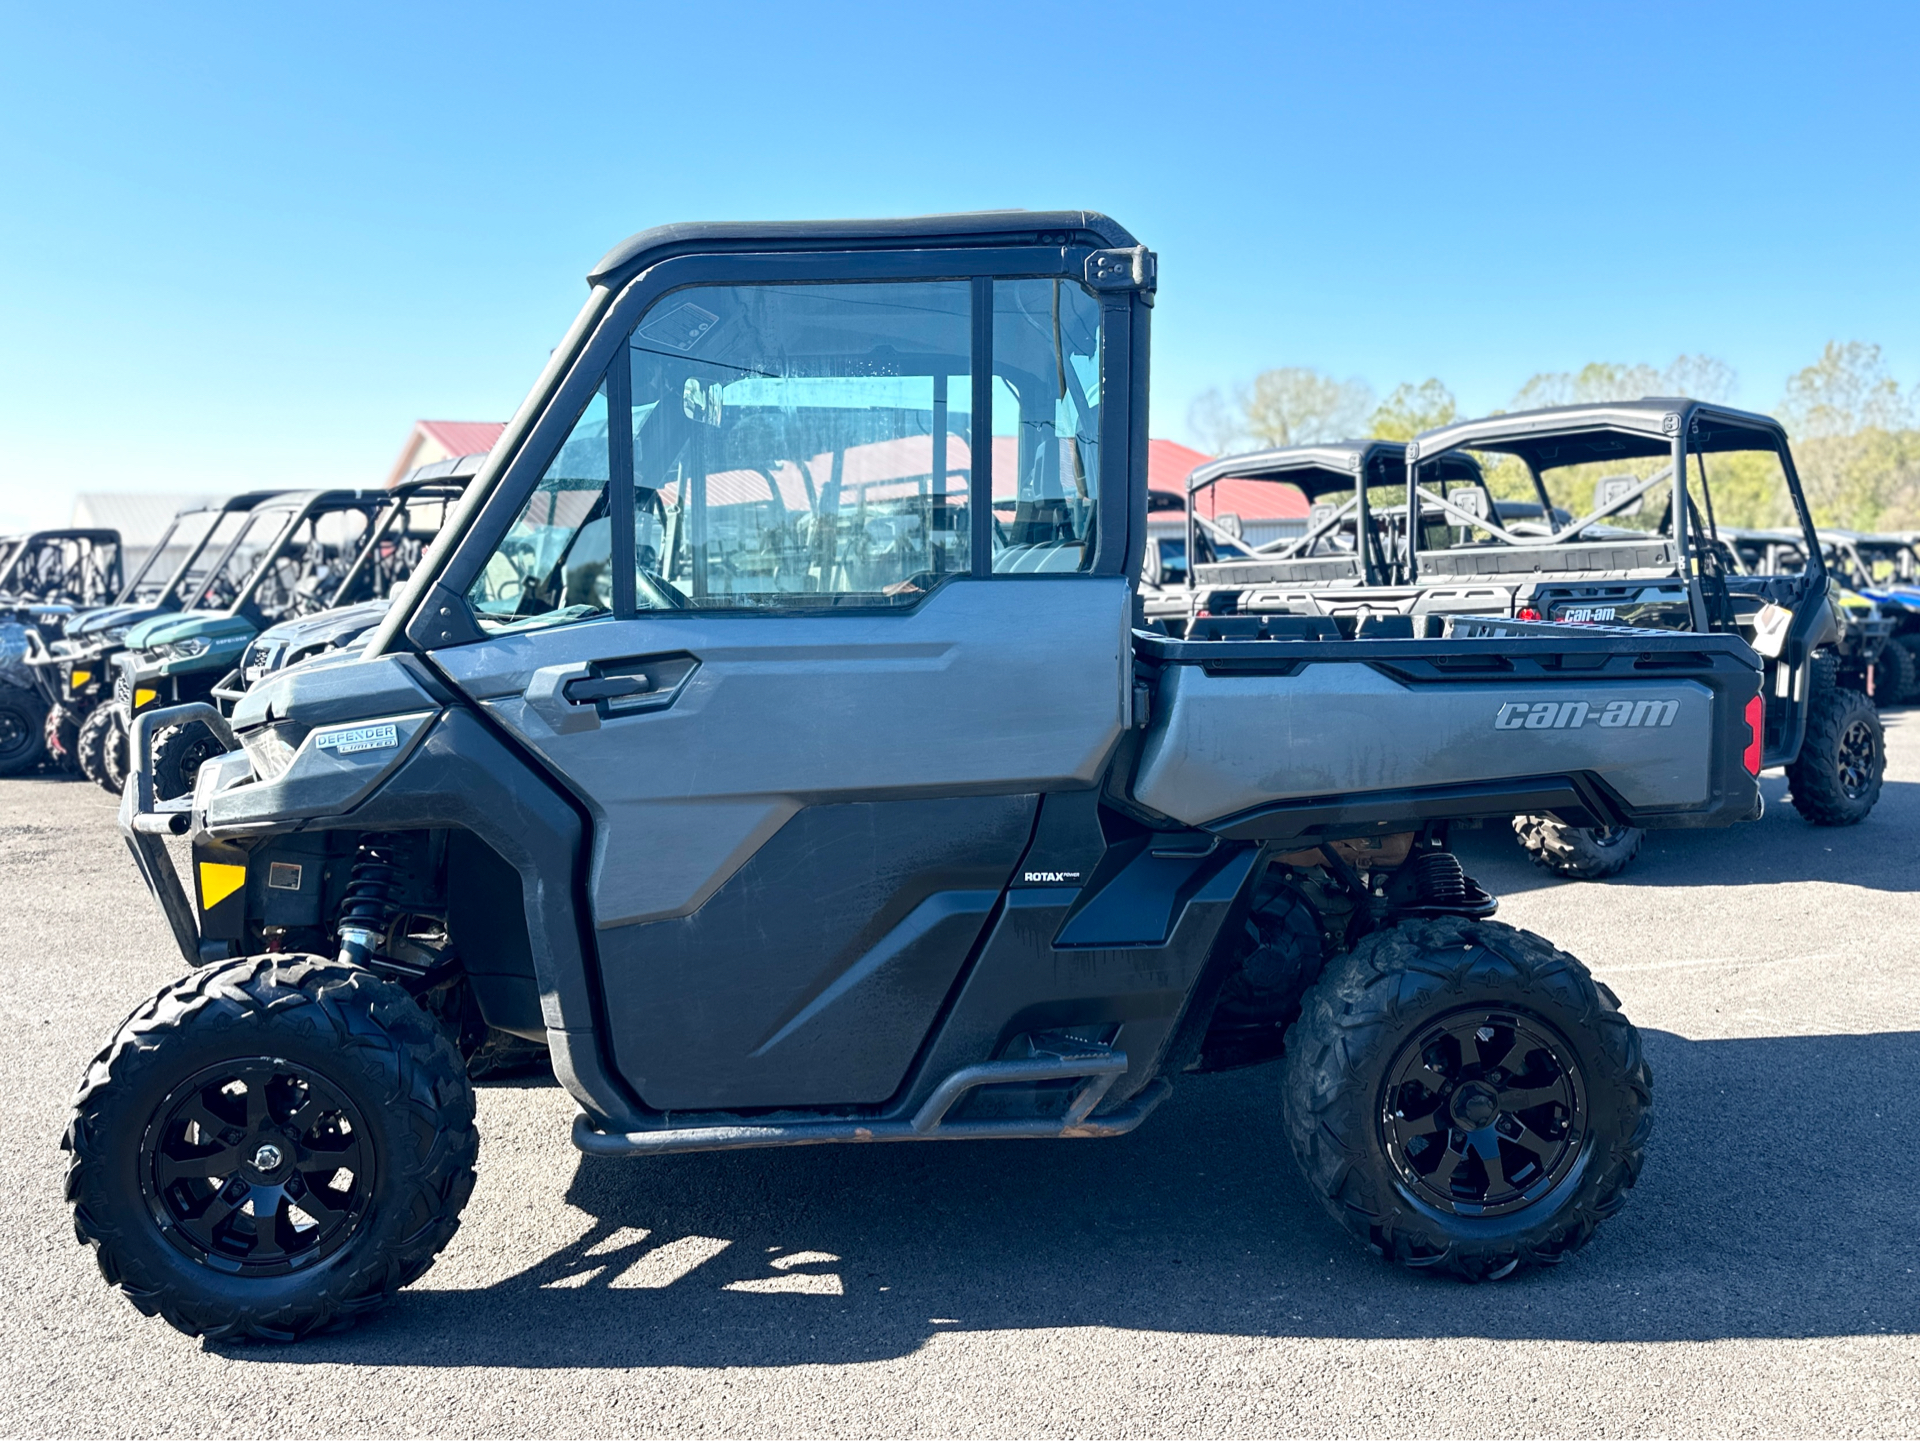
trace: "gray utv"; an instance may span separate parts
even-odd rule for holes
[[[45,644],[77,612],[104,604],[121,586],[121,544],[118,530],[83,528],[32,532],[0,541],[0,776],[18,774],[39,765],[47,756],[46,723],[50,706],[32,666]]]
[[[105,1276],[137,1306],[193,1334],[293,1338],[361,1317],[426,1269],[452,1236],[475,1179],[474,1103],[451,1022],[471,1001],[490,1026],[548,1043],[553,1072],[581,1106],[573,1140],[593,1158],[816,1143],[1115,1137],[1135,1130],[1185,1073],[1276,1061],[1277,1124],[1336,1222],[1394,1262],[1480,1279],[1569,1256],[1620,1206],[1645,1154],[1651,1086],[1637,1033],[1575,958],[1503,924],[1446,846],[1450,820],[1587,804],[1647,826],[1718,826],[1754,816],[1758,664],[1739,637],[1554,629],[1516,639],[1175,639],[1139,628],[1153,256],[1102,215],[1012,212],[898,221],[670,226],[629,239],[593,270],[589,300],[411,584],[363,649],[291,666],[250,689],[229,720],[203,704],[140,715],[120,823],[192,974],[138,1007],[85,1071],[65,1140],[75,1221]],[[192,798],[155,801],[149,753],[156,728],[199,718],[234,747],[202,766]],[[185,887],[167,846],[191,851]]]
[[[1865,688],[1878,638],[1862,630],[1856,646],[1824,563],[1784,430],[1771,418],[1684,398],[1653,398],[1488,417],[1426,432],[1408,445],[1408,506],[1421,514],[1403,577],[1418,589],[1414,614],[1488,614],[1524,622],[1613,625],[1742,637],[1752,643],[1765,665],[1763,767],[1784,767],[1796,811],[1816,826],[1851,825],[1866,818],[1879,797],[1885,766],[1884,730]],[[1792,574],[1754,573],[1743,565],[1716,520],[1716,498],[1775,506],[1791,514],[1808,560]],[[1534,520],[1497,519],[1496,493],[1538,502]],[[1481,476],[1460,482],[1446,474],[1463,455],[1476,460]],[[1482,633],[1515,633],[1512,626],[1495,626]]]
[[[1196,468],[1188,478],[1189,551],[1197,557],[1193,625],[1206,634],[1225,635],[1238,625],[1293,626],[1305,633],[1407,637],[1444,634],[1443,616],[1430,612],[1413,615],[1422,591],[1405,579],[1405,444],[1371,439],[1291,447],[1226,457]],[[1536,862],[1568,878],[1595,879],[1617,874],[1629,864],[1644,838],[1640,828],[1604,820],[1585,825],[1553,814],[1521,814],[1511,819],[1520,842]],[[1269,543],[1248,554],[1216,553],[1223,539],[1199,508],[1201,498],[1229,477],[1239,483],[1285,484],[1300,490],[1312,504],[1307,529],[1299,538]],[[1435,462],[1445,482],[1479,482],[1480,470],[1471,458],[1455,452]],[[1539,505],[1499,499],[1488,512],[1504,523],[1524,523],[1541,515]],[[1450,487],[1457,505],[1479,492]],[[1445,512],[1425,504],[1427,520],[1445,522]],[[1279,616],[1312,618],[1281,622]]]

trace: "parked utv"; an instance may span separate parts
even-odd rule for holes
[[[1881,705],[1897,705],[1920,699],[1920,578],[1916,577],[1915,537],[1910,534],[1877,534],[1825,529],[1819,533],[1828,567],[1851,590],[1873,604],[1888,625],[1891,642],[1875,657],[1874,696]]]
[[[582,1106],[574,1140],[595,1157],[815,1143],[1124,1135],[1188,1072],[1278,1060],[1279,1125],[1332,1217],[1390,1260],[1478,1279],[1569,1256],[1620,1206],[1645,1154],[1651,1085],[1637,1033],[1574,957],[1502,924],[1445,844],[1451,819],[1591,805],[1640,826],[1719,826],[1756,814],[1760,671],[1740,637],[1544,627],[1514,639],[1178,640],[1139,628],[1153,255],[1101,215],[1011,212],[884,222],[671,226],[626,241],[593,271],[588,302],[422,568],[364,647],[284,669],[249,690],[228,720],[206,703],[140,713],[120,823],[193,974],[139,1007],[86,1071],[66,1136],[76,1228],[132,1303],[193,1334],[289,1339],[359,1318],[425,1270],[451,1237],[474,1181],[474,1105],[450,1022],[473,1006],[490,1026],[548,1042],[555,1074]],[[203,766],[192,798],[154,798],[152,736],[196,718],[234,747]],[[169,835],[189,840],[191,900],[167,852]]]
[[[25,659],[47,703],[44,732],[48,754],[64,769],[76,769],[88,779],[99,781],[109,768],[125,781],[125,728],[116,729],[113,708],[100,705],[111,693],[112,661],[133,625],[159,614],[178,611],[193,594],[253,506],[277,492],[253,492],[213,505],[187,507],[179,512],[111,602],[67,616],[58,639],[34,645]]]
[[[132,627],[115,659],[114,709],[121,728],[145,710],[210,698],[215,685],[238,665],[246,648],[264,626],[281,619],[318,613],[334,605],[342,584],[386,503],[383,491],[289,491],[255,505],[181,612],[158,615]],[[155,776],[162,795],[177,795],[189,790],[200,763],[214,747],[210,731],[198,724],[181,724],[155,734]],[[101,780],[112,788],[110,771]]]
[[[1851,825],[1866,818],[1880,795],[1885,763],[1884,734],[1865,687],[1878,637],[1864,619],[1852,631],[1835,598],[1784,431],[1773,419],[1684,398],[1654,398],[1517,413],[1458,423],[1422,434],[1409,444],[1408,505],[1423,516],[1406,558],[1407,578],[1421,590],[1414,612],[1478,613],[1579,624],[1602,624],[1740,636],[1752,642],[1765,667],[1766,718],[1763,765],[1785,767],[1795,810],[1815,825]],[[1770,492],[1789,503],[1808,561],[1794,574],[1754,574],[1742,566],[1715,520],[1715,489],[1725,498],[1737,487]],[[1528,492],[1541,506],[1539,521],[1512,524],[1495,517],[1495,486]],[[1462,454],[1477,460],[1482,477],[1461,483],[1438,470]]]
[[[103,603],[120,586],[120,538],[117,530],[88,528],[38,531],[8,538],[0,547],[0,776],[20,774],[46,759],[45,728],[48,705],[30,664],[47,634],[57,634],[62,624],[77,610]]]

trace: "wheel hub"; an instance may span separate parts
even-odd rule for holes
[[[1390,1162],[1408,1190],[1422,1202],[1465,1217],[1503,1215],[1535,1204],[1564,1180],[1581,1153],[1588,1127],[1583,1087],[1569,1044],[1551,1025],[1526,1013],[1478,1008],[1456,1011],[1432,1021],[1402,1045],[1387,1069],[1381,1092],[1380,1135]]]
[[[366,1124],[353,1103],[316,1071],[281,1059],[260,1057],[231,1061],[200,1072],[173,1091],[157,1109],[142,1146],[140,1177],[149,1209],[170,1243],[203,1265],[242,1276],[280,1274],[312,1264],[336,1250],[356,1232],[368,1213],[376,1163]]]

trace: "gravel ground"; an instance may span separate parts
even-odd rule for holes
[[[1476,1288],[1395,1272],[1355,1249],[1306,1196],[1275,1125],[1276,1077],[1267,1071],[1189,1080],[1141,1130],[1121,1141],[825,1148],[625,1161],[584,1160],[567,1141],[571,1104],[551,1082],[483,1088],[481,1177],[462,1229],[440,1263],[378,1320],[346,1335],[289,1348],[201,1346],[138,1314],[102,1284],[62,1205],[58,1134],[81,1067],[131,1005],[182,969],[114,829],[110,798],[79,782],[0,781],[0,1008],[21,1044],[0,1054],[0,1082],[16,1111],[0,1138],[0,1435],[400,1434],[933,1434],[1910,1435],[1920,1431],[1920,1157],[1911,1102],[1920,1033],[1920,711],[1891,718],[1892,780],[1868,824],[1839,832],[1806,827],[1769,779],[1767,819],[1737,832],[1654,836],[1629,875],[1609,884],[1565,884],[1532,869],[1510,839],[1490,829],[1462,840],[1467,868],[1505,899],[1501,914],[1587,959],[1649,1036],[1659,1118],[1646,1172],[1626,1211],[1562,1268]]]

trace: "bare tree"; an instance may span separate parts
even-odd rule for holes
[[[1537,372],[1517,391],[1510,409],[1521,410],[1639,398],[1656,395],[1684,395],[1699,399],[1724,402],[1731,399],[1738,382],[1733,368],[1717,358],[1705,355],[1681,355],[1663,371],[1646,364],[1590,363],[1575,372]]]
[[[1342,381],[1311,367],[1282,367],[1262,372],[1238,395],[1245,431],[1255,443],[1268,447],[1281,447],[1348,438],[1362,433],[1374,400],[1371,386],[1356,377]]]
[[[1227,400],[1218,387],[1211,387],[1191,401],[1187,414],[1187,430],[1200,449],[1211,455],[1220,456],[1245,448],[1247,438],[1241,412]]]

